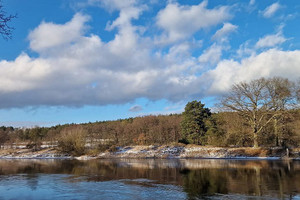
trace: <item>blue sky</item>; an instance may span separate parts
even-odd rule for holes
[[[227,92],[232,84],[261,77],[281,76],[294,80],[299,79],[300,69],[300,1],[296,0],[277,1],[265,0],[233,0],[181,1],[171,0],[167,1],[151,0],[42,0],[3,0],[4,8],[7,12],[13,14],[17,13],[18,17],[9,24],[15,28],[12,40],[0,40],[0,95],[0,125],[27,126],[39,125],[44,126],[67,123],[76,123],[118,119],[151,114],[165,114],[182,112],[186,103],[192,100],[200,100],[213,109],[216,98]]]

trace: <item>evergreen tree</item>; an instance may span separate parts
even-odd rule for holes
[[[206,133],[208,129],[206,121],[210,119],[211,115],[210,109],[203,107],[206,106],[200,102],[202,101],[192,101],[187,104],[183,113],[183,119],[181,123],[181,129],[183,142],[197,144],[202,144],[202,145],[206,143]]]

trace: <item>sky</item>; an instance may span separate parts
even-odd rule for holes
[[[202,1],[198,0],[94,0],[1,0],[6,12],[19,16],[9,24],[15,28],[11,40],[0,39],[0,125],[20,127],[43,126],[70,123],[80,123],[119,119],[154,114],[182,113],[187,102],[195,100],[203,102],[208,107],[213,109],[216,99],[230,90],[232,84],[264,77],[280,76],[294,81],[300,78],[300,0],[206,0]]]

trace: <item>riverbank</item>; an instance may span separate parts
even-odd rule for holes
[[[291,149],[287,150],[283,148],[254,148],[248,147],[232,148],[210,147],[194,145],[180,145],[176,146],[164,145],[152,145],[148,146],[134,146],[118,147],[116,149],[92,155],[84,155],[79,157],[75,157],[64,153],[59,152],[56,148],[44,148],[35,152],[31,149],[10,149],[0,150],[0,159],[70,159],[75,158],[80,160],[108,158],[162,158],[160,159],[169,158],[192,158],[196,159],[203,158],[208,158],[212,159],[216,158],[221,159],[300,159],[300,148]]]
[[[34,151],[31,149],[24,149],[26,148],[20,149],[1,149],[0,152],[0,159],[70,159],[74,158],[70,155],[63,153],[59,152],[56,148],[50,148],[46,147],[36,151]]]
[[[300,149],[288,149],[288,156],[286,149],[282,148],[253,148],[249,147],[233,148],[212,147],[200,146],[196,145],[176,146],[166,146],[168,145],[157,146],[151,145],[153,146],[134,146],[122,147],[118,148],[116,152],[105,152],[98,155],[99,158],[112,158],[110,157],[119,158],[196,158],[194,159],[203,158],[208,158],[241,159],[245,158],[268,159],[285,159],[287,158],[300,159]]]

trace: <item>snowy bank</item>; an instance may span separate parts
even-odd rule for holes
[[[0,150],[0,159],[68,159],[73,158],[69,155],[65,154],[59,152],[53,148],[43,148],[43,149],[36,151],[32,151],[32,149],[10,149]]]
[[[99,158],[208,158],[215,159],[213,158],[234,159],[278,159],[287,158],[286,149],[280,148],[253,148],[249,147],[239,148],[232,148],[210,147],[193,145],[181,146],[172,146],[164,145],[158,146],[152,145],[150,146],[134,146],[120,147],[114,152],[105,152],[98,155]],[[300,159],[300,153],[299,149],[289,149],[289,158]]]
[[[193,145],[157,145],[143,146],[132,146],[118,147],[113,151],[106,151],[93,156],[87,155],[83,155],[79,157],[75,157],[60,152],[54,148],[44,148],[37,151],[33,151],[30,149],[5,149],[0,150],[0,159],[51,159],[55,158],[62,159],[70,159],[72,158],[80,160],[87,160],[101,158],[177,158],[181,159],[186,158],[200,159],[198,158],[219,159],[293,159],[300,160],[300,149],[289,149],[287,157],[287,151],[283,148],[253,148],[249,147],[231,148],[212,147]]]

